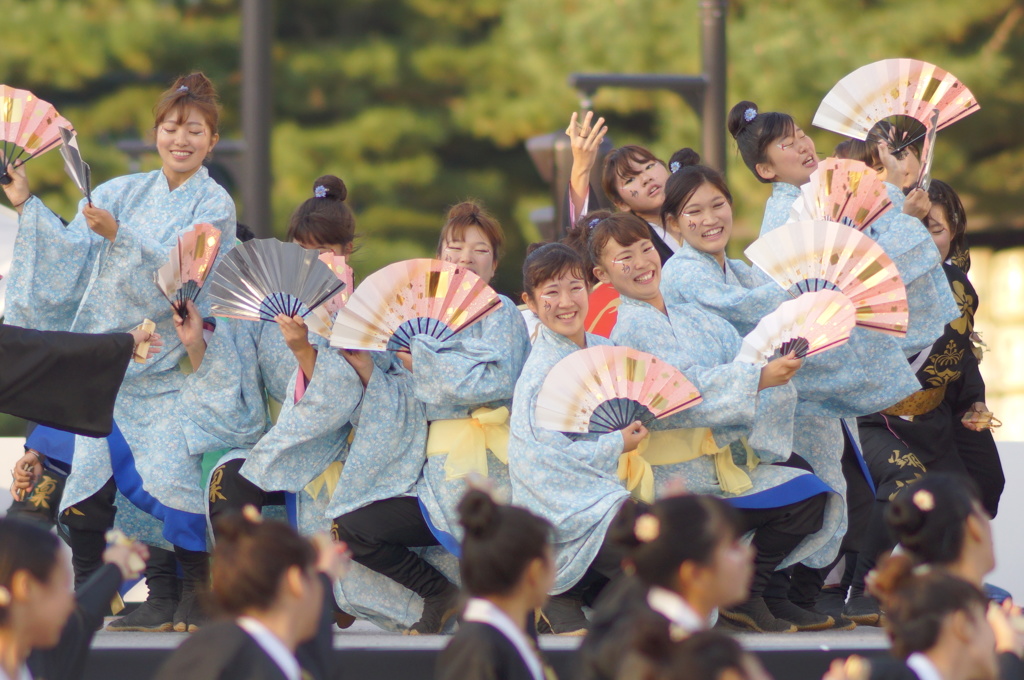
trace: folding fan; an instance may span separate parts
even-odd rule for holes
[[[931,181],[931,170],[934,158],[934,145],[937,129],[939,111],[935,108],[930,116],[926,124],[927,130],[923,143],[921,154],[921,169],[915,186],[927,192],[930,187]]]
[[[857,325],[900,337],[906,334],[909,314],[905,287],[893,262],[872,238],[853,228],[836,222],[820,221],[799,221],[786,224],[760,237],[745,250],[746,256],[784,288],[795,295],[826,289],[840,290],[855,305]]]
[[[159,268],[155,274],[155,280],[158,287],[170,303],[175,312],[183,319],[187,317],[186,300],[196,300],[218,254],[221,238],[220,230],[207,223],[199,223],[180,236],[170,254],[168,263]]]
[[[335,313],[344,306],[353,288],[353,272],[345,256],[338,256],[331,253],[321,253],[318,259],[328,266],[345,286],[339,293],[320,306],[314,309],[306,319],[308,329],[326,339],[330,339]]]
[[[6,170],[7,165],[19,161],[24,162],[53,148],[62,142],[60,128],[74,129],[69,121],[60,116],[52,105],[38,98],[29,91],[16,89],[5,85],[0,85],[0,185],[7,185],[12,181]]]
[[[801,187],[801,196],[795,202],[791,211],[791,218],[797,220],[823,220],[842,223],[862,231],[892,207],[885,185],[875,171],[862,162],[849,159],[828,158],[821,162],[810,177],[810,181]]]
[[[744,339],[736,360],[762,366],[775,356],[785,356],[792,352],[799,358],[805,358],[846,343],[855,324],[856,311],[852,302],[841,292],[832,290],[824,290],[802,294],[797,298],[782,303],[776,310],[764,317]]]
[[[408,349],[413,335],[424,334],[444,341],[496,310],[502,304],[496,292],[472,271],[454,264],[430,259],[413,259],[392,264],[367,277],[337,314],[331,338],[332,346],[350,349],[363,349],[375,351]]]
[[[557,363],[545,379],[538,396],[534,414],[539,425],[551,430],[580,433],[586,432],[603,433],[619,430],[638,420],[646,424],[657,418],[663,418],[699,404],[702,398],[695,386],[676,368],[652,355],[631,348],[618,346],[596,346],[574,352]]]
[[[213,313],[239,319],[271,321],[279,314],[304,317],[336,295],[345,285],[328,266],[318,259],[319,253],[294,243],[283,243],[273,238],[251,240],[237,246],[225,255],[216,267],[210,282],[210,295]]]
[[[886,136],[897,153],[926,135],[925,124],[934,109],[940,110],[936,129],[943,129],[981,108],[972,94],[954,75],[934,65],[914,59],[887,59],[863,66],[841,79],[823,99],[812,122],[816,126],[866,141],[874,130],[876,139]],[[888,129],[875,130],[878,123],[887,123]]]
[[[67,173],[91,205],[91,170],[89,165],[82,159],[75,132],[69,129],[61,127],[59,133],[63,142],[60,151],[65,163],[65,169]]]

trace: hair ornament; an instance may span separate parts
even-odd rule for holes
[[[177,90],[178,92],[182,92],[187,93],[190,91],[188,86],[186,85],[181,85]]]
[[[743,115],[744,119],[747,123],[751,122],[757,117],[758,113],[757,109],[750,107],[745,110]]]
[[[11,592],[8,588],[4,586],[0,586],[0,607],[6,607],[10,605],[12,600]]]
[[[674,174],[675,173],[680,170],[681,166],[680,162],[678,161],[674,161],[669,165],[670,172]]]
[[[912,497],[912,500],[915,506],[921,511],[926,513],[935,509],[935,500],[933,494],[924,488],[915,492]]]
[[[328,190],[326,186],[322,185],[317,185],[314,190],[314,197],[319,198],[326,198],[328,195]]]
[[[595,218],[590,221],[587,223],[588,230],[593,230],[602,220],[599,218]]]
[[[642,515],[636,519],[634,526],[634,535],[641,543],[649,543],[657,539],[660,534],[660,522],[658,518],[652,514],[648,513]]]
[[[259,510],[253,504],[246,504],[242,510],[243,517],[248,521],[254,524],[261,524],[263,521],[263,517]]]

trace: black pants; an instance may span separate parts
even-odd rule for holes
[[[586,606],[592,606],[608,584],[622,575],[622,563],[628,551],[617,542],[608,537],[613,532],[609,529],[606,533],[598,552],[595,556],[584,575],[575,585],[556,597],[564,597],[582,601]],[[649,504],[629,498],[617,514],[610,527],[614,527],[621,521],[620,516],[627,504],[634,504],[641,506],[639,512],[646,511]]]
[[[752,544],[756,551],[754,562],[754,574],[751,585],[751,599],[765,595],[765,590],[776,568],[805,537],[822,528],[827,495],[822,493],[804,500],[778,508],[741,510],[745,522],[744,532],[754,530]]]
[[[272,505],[285,505],[284,492],[267,492],[243,476],[240,471],[245,459],[235,459],[218,466],[212,474],[208,502],[209,514],[215,537],[217,537],[217,520],[227,514],[241,512],[246,505],[252,505],[259,509]]]
[[[335,539],[346,543],[354,561],[388,577],[424,598],[441,594],[453,585],[444,575],[409,548],[435,546],[439,544],[427,525],[416,497],[399,497],[379,501],[336,518],[331,526]]]

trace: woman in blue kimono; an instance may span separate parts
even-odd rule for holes
[[[425,335],[414,336],[408,352],[390,352],[376,359],[390,357],[391,364],[374,365],[365,353],[346,353],[366,385],[360,422],[328,516],[335,517],[335,536],[349,546],[355,562],[368,569],[354,568],[341,585],[342,607],[387,627],[401,628],[412,634],[439,633],[455,611],[458,590],[454,583],[461,536],[456,507],[466,487],[465,476],[474,473],[489,477],[498,489],[508,489],[507,454],[509,408],[513,390],[530,347],[523,317],[511,300],[502,297],[501,308],[444,342]],[[473,202],[464,202],[450,209],[439,239],[437,257],[471,270],[487,282],[493,278],[504,239],[499,223]],[[422,556],[410,548],[432,548]],[[421,613],[415,618],[420,598],[423,602]]]
[[[178,79],[162,96],[155,109],[155,144],[163,166],[159,170],[114,179],[93,189],[92,203],[82,202],[79,214],[67,225],[30,192],[24,167],[9,167],[13,182],[3,188],[21,216],[8,289],[6,321],[29,328],[96,333],[130,330],[148,317],[168,342],[158,360],[130,365],[116,403],[114,432],[106,439],[77,438],[73,466],[63,497],[61,521],[69,528],[77,581],[81,581],[100,566],[105,532],[115,521],[126,533],[154,546],[173,544],[184,573],[187,591],[195,593],[208,579],[206,528],[198,459],[188,455],[180,426],[178,395],[185,377],[178,367],[186,349],[174,340],[171,310],[153,280],[154,271],[164,264],[181,234],[197,223],[210,223],[221,231],[224,244],[234,242],[235,210],[230,195],[210,178],[202,162],[216,145],[219,109],[213,85],[198,72]],[[189,604],[183,601],[175,615],[181,621],[187,620]]]
[[[652,468],[660,492],[674,481],[682,481],[688,491],[721,496],[743,511],[745,526],[756,548],[755,569],[749,600],[721,612],[723,617],[746,628],[764,632],[782,632],[796,630],[785,606],[769,608],[763,596],[772,572],[813,555],[832,538],[842,518],[842,497],[809,471],[787,464],[792,453],[793,418],[798,392],[789,382],[803,363],[793,357],[778,357],[762,368],[734,360],[741,346],[741,338],[729,322],[691,303],[667,306],[661,292],[661,265],[636,218],[621,213],[601,220],[592,228],[588,251],[597,276],[617,289],[623,301],[612,341],[660,356],[685,374],[700,391],[704,401],[680,414],[652,423],[655,433],[644,456],[660,462]],[[676,458],[664,459],[659,438],[681,434],[682,428],[703,430],[712,444],[684,456],[675,448]]]
[[[624,503],[632,501],[618,474],[619,459],[638,447],[648,430],[638,421],[621,430],[603,434],[568,435],[543,428],[536,423],[535,411],[538,394],[548,373],[561,360],[581,348],[613,344],[607,339],[584,332],[588,298],[581,256],[564,244],[545,244],[528,255],[523,267],[524,302],[542,323],[514,392],[509,448],[509,466],[513,503],[526,508],[550,522],[554,528],[553,545],[556,573],[552,598],[542,611],[537,631],[566,635],[583,635],[588,625],[581,606],[620,574],[623,550],[607,537],[609,526]]]

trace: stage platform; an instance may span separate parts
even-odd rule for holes
[[[432,680],[437,653],[447,642],[447,636],[410,637],[384,632],[365,622],[357,622],[351,629],[335,632],[335,680]],[[878,628],[863,627],[853,631],[782,634],[736,634],[744,646],[758,653],[769,672],[778,680],[819,680],[832,659],[856,653],[868,657],[885,654],[888,646],[884,633]],[[188,635],[173,633],[115,633],[100,631],[96,636],[85,674],[85,680],[146,680],[152,676],[162,661]],[[541,636],[541,646],[561,680],[571,680],[575,675],[576,651],[580,639]]]

